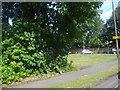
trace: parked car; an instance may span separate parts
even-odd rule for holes
[[[113,54],[117,54],[117,49],[113,48],[112,47],[112,52]],[[118,49],[118,53],[120,54],[120,49]]]
[[[115,55],[117,51],[114,47],[112,50],[113,55],[114,53]]]
[[[72,52],[71,51],[67,51],[68,54],[72,54]]]
[[[89,50],[84,49],[83,51],[82,49],[82,54],[92,54],[95,53]]]

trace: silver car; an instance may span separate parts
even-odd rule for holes
[[[95,53],[89,50],[84,49],[83,51],[82,49],[82,54],[92,54]]]

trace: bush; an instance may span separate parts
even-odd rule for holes
[[[29,47],[25,47],[24,44],[19,43],[21,42],[14,42],[16,41],[12,38],[7,38],[9,39],[5,39],[2,43],[3,47],[2,62],[1,73],[2,79],[2,83],[9,84],[16,81],[22,80],[22,79],[31,75],[47,74],[53,72],[58,73],[62,73],[70,70],[70,64],[67,63],[67,58],[62,56],[60,56],[53,60],[47,60],[46,61],[45,56],[50,56],[44,54],[49,54],[42,51],[37,50],[35,44],[31,44],[27,46]],[[29,41],[28,43],[33,43]],[[35,47],[32,47],[33,46]]]

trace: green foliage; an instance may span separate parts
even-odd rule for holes
[[[78,28],[83,24],[87,24],[85,23],[89,21],[96,15],[97,11],[96,10],[100,7],[102,3],[98,2],[99,3],[89,2],[73,3],[67,2],[69,3],[63,2],[44,2],[38,3],[32,2],[34,3],[27,2],[29,3],[21,2],[4,2],[2,3],[3,11],[2,9],[3,17],[2,15],[3,25],[3,40],[2,65],[2,82],[8,84],[12,82],[28,76],[31,75],[35,74],[35,75],[51,73],[52,72],[58,73],[62,73],[71,70],[71,63],[69,64],[65,56],[67,55],[66,51],[71,48],[71,46],[75,41],[77,39],[82,37],[83,32],[83,28]],[[14,20],[12,20],[13,24],[12,26],[9,25],[8,20],[10,18]]]
[[[81,38],[76,39],[75,44],[74,43],[73,48],[91,48],[100,47],[104,47],[104,43],[102,42],[101,37],[102,31],[106,30],[105,29],[104,24],[103,26],[103,22],[100,18],[100,15],[98,14],[95,16],[94,16],[92,20],[90,19],[81,25],[80,23],[80,27],[78,24],[78,28],[82,29],[83,31],[81,32],[83,32],[82,36],[82,40]]]
[[[15,43],[15,40],[13,38],[9,38],[9,39],[4,40],[2,44],[3,46],[2,62],[2,66],[0,72],[1,70],[2,82],[2,83],[11,84],[9,83],[17,81],[19,80],[23,80],[21,79],[31,75],[48,74],[48,73],[53,72],[58,73],[62,73],[70,70],[70,66],[72,65],[68,65],[67,60],[64,56],[64,59],[63,57],[59,57],[55,60],[49,61],[46,60],[44,56],[44,52],[37,52],[34,48],[36,47],[31,47],[33,48],[29,47],[31,46],[25,47],[19,43]],[[25,33],[27,34],[26,31]]]
[[[51,70],[55,72],[60,73],[66,72],[71,70],[71,68],[70,68],[72,63],[67,64],[69,63],[67,63],[67,58],[63,57],[59,57],[55,60],[52,60],[49,65],[50,69]]]
[[[111,38],[114,36],[115,36],[115,32],[114,23],[114,18],[113,13],[112,15],[107,21],[105,25],[106,30],[104,30],[101,36],[102,43],[103,41],[106,45],[108,47],[109,46],[111,48],[115,48],[116,46],[116,40]],[[120,16],[119,18],[120,14],[120,7],[118,7],[115,9],[116,21],[117,31],[118,37],[120,34]],[[120,42],[119,43],[120,45]],[[106,44],[106,43],[107,43],[108,44]]]
[[[37,28],[30,31],[38,31],[36,32],[42,35],[40,37],[38,34],[38,38],[42,37],[46,42],[47,46],[43,49],[46,51],[54,50],[54,53],[56,53],[56,55],[55,57],[53,53],[53,56],[51,56],[55,58],[61,54],[57,52],[63,52],[63,53],[70,48],[71,48],[71,45],[74,44],[76,39],[82,39],[83,33],[85,30],[87,24],[87,28],[89,27],[90,23],[93,18],[98,13],[97,9],[103,4],[100,2],[79,2],[81,3],[75,2],[74,3],[68,2],[54,2],[30,3],[26,3],[22,2],[24,3],[2,3],[3,7],[3,22],[7,24],[8,24],[8,22],[7,18],[13,18],[13,26],[14,24],[16,28],[16,24],[15,22],[23,23],[26,26],[23,28],[18,28],[23,26],[21,25],[17,28],[21,29],[21,32],[25,30],[25,27],[28,32],[30,28],[35,27]],[[30,24],[26,25],[28,22],[31,23],[31,27]],[[5,30],[8,32],[9,32],[7,29]],[[86,30],[89,31],[89,30],[90,29]],[[14,32],[13,29],[12,31]],[[34,26],[33,25],[34,22]],[[23,38],[22,36],[21,38]],[[18,19],[19,18],[21,19]]]

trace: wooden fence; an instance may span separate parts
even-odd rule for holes
[[[112,48],[90,48],[87,50],[90,50],[97,54],[112,54]],[[81,48],[77,48],[69,50],[74,54],[81,54],[83,49]]]

